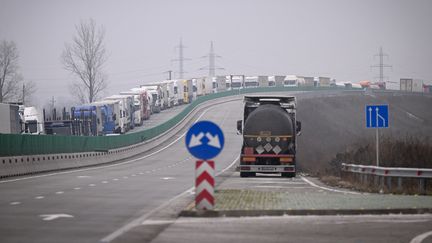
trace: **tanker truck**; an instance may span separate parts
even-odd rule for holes
[[[296,101],[295,97],[289,96],[244,96],[244,105],[243,120],[237,121],[237,133],[243,135],[243,142],[240,157],[240,164],[239,168],[241,177],[245,177],[254,176],[258,173],[280,173],[282,177],[295,177],[296,173],[296,137],[300,135],[301,127],[301,123],[296,120]]]

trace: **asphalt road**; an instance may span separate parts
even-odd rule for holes
[[[432,242],[432,215],[363,215],[361,216],[297,216],[263,217],[219,218],[180,218],[152,241],[152,243],[167,243],[172,242],[181,243],[204,242],[212,243],[225,242],[247,243],[254,242],[260,243],[265,242],[283,243],[288,242],[301,242],[305,243],[326,242],[330,243],[339,242],[349,242],[356,243],[365,242],[369,243],[396,242],[412,243],[427,242]],[[146,222],[147,226],[164,222]],[[425,232],[430,234],[422,236]]]
[[[110,239],[110,235],[140,216],[150,213],[170,199],[192,187],[194,183],[194,167],[195,161],[186,150],[184,143],[184,128],[177,137],[170,138],[172,142],[149,155],[142,155],[142,159],[133,163],[112,165],[66,172],[53,173],[40,176],[0,181],[0,242],[97,242],[103,239]],[[213,107],[207,110],[200,119],[211,120],[223,128],[226,137],[224,153],[217,157],[216,171],[220,171],[232,163],[238,155],[241,137],[235,135],[236,120],[240,118],[239,108],[242,106],[240,100]]]

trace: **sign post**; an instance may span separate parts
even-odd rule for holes
[[[380,167],[379,166],[379,128],[386,128],[389,126],[388,109],[388,105],[368,105],[365,110],[366,120],[366,128],[376,128],[376,166]]]
[[[224,138],[222,130],[215,124],[209,121],[201,121],[194,124],[187,132],[185,140],[188,151],[195,157],[199,159],[196,163],[195,168],[195,204],[197,210],[213,210],[215,202],[214,196],[215,174],[215,162],[208,160],[217,156],[222,151],[224,144]]]

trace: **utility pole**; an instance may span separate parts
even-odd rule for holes
[[[185,47],[182,42],[182,39],[180,39],[180,44],[177,46],[175,47],[179,49],[179,58],[177,59],[173,59],[173,61],[177,61],[179,62],[179,66],[178,77],[179,79],[183,79],[185,71],[184,70],[184,61],[189,60],[191,59],[189,59],[184,57],[184,51],[183,51]]]
[[[388,80],[388,77],[384,75],[384,68],[390,68],[393,66],[384,63],[384,56],[388,57],[388,54],[385,53],[384,54],[382,46],[381,48],[380,46],[379,53],[373,56],[378,56],[380,60],[379,64],[373,65],[370,67],[375,68],[379,68],[379,77],[376,78],[379,78],[379,83],[384,84],[385,82],[385,80],[383,79],[387,78]]]
[[[169,70],[164,73],[168,73],[168,80],[172,80],[172,72],[174,71],[171,70]]]
[[[205,56],[202,57],[204,58],[208,58],[209,60],[209,65],[206,67],[200,68],[200,70],[204,70],[208,69],[208,73],[209,77],[213,77],[216,76],[216,70],[223,70],[223,68],[217,67],[216,66],[216,61],[215,63],[216,58],[220,58],[222,56],[218,56],[214,51],[213,41],[211,41],[210,50],[210,52]]]
[[[25,84],[23,84],[22,93],[22,104],[25,105]]]

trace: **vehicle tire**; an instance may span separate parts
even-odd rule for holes
[[[240,177],[245,178],[243,177],[248,177],[249,175],[249,173],[247,172],[240,172]]]
[[[292,178],[296,176],[296,173],[294,172],[283,172],[285,173],[281,173],[282,178],[283,177]]]

